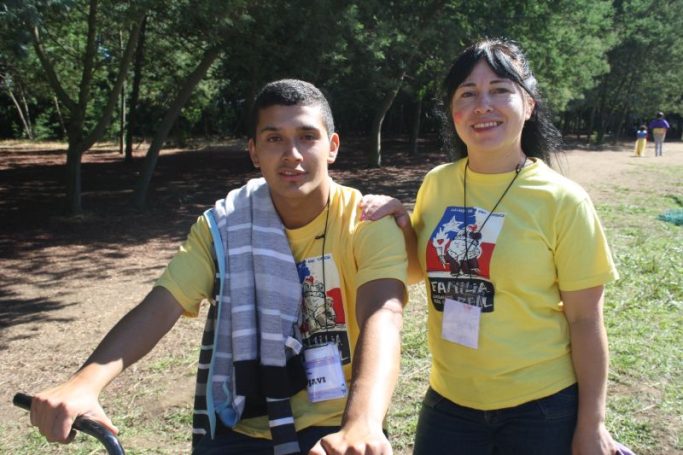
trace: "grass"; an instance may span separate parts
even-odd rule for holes
[[[608,425],[616,438],[629,445],[639,454],[672,453],[683,450],[683,394],[681,387],[683,380],[683,232],[681,227],[657,219],[660,214],[676,207],[683,189],[680,178],[683,167],[674,165],[666,169],[650,166],[641,172],[655,173],[656,185],[640,187],[639,191],[615,192],[623,197],[597,207],[607,231],[621,279],[607,288],[605,318],[611,347],[610,394],[608,400]]]
[[[401,373],[388,418],[389,426],[389,432],[394,450],[398,453],[411,453],[412,441],[422,398],[427,390],[431,359],[427,345],[427,336],[426,332],[427,320],[427,298],[425,289],[423,285],[410,286],[409,295],[410,300],[404,314],[404,325],[402,341]]]
[[[614,438],[625,444],[641,455],[683,453],[683,308],[683,228],[657,219],[659,214],[679,206],[683,188],[681,181],[683,166],[638,168],[639,173],[648,173],[655,186],[635,185],[629,188],[613,188],[614,197],[596,206],[606,231],[621,279],[606,288],[605,318],[611,353],[608,393],[607,425]],[[429,357],[426,339],[426,296],[423,287],[414,286],[410,293],[410,303],[405,316],[401,376],[389,418],[392,442],[397,453],[410,453],[421,399],[428,385]],[[640,178],[634,172],[633,182]]]

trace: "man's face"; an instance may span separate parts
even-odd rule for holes
[[[339,138],[336,133],[329,136],[323,123],[320,105],[274,105],[260,111],[256,127],[255,138],[249,140],[248,147],[253,164],[260,169],[270,188],[272,198],[276,208],[297,207],[303,204],[324,205],[329,190],[328,165],[335,161],[339,146]]]

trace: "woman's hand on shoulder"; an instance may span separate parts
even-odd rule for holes
[[[364,195],[359,205],[361,209],[361,220],[367,220],[376,221],[387,216],[393,216],[399,227],[403,228],[410,224],[410,218],[407,211],[399,199],[384,195],[367,194],[369,195]]]

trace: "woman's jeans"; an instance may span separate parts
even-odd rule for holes
[[[482,411],[457,405],[429,388],[424,399],[417,426],[414,455],[451,454],[477,455],[481,454],[512,455],[552,454],[557,455],[571,453],[571,444],[576,423],[578,406],[578,386],[574,385],[550,396],[514,407],[488,411]]]

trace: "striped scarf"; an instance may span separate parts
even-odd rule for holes
[[[283,225],[272,204],[267,184],[263,178],[250,180],[243,188],[232,191],[205,214],[211,228],[216,258],[218,285],[215,306],[210,310],[203,338],[197,382],[195,422],[195,440],[207,429],[201,422],[208,419],[210,423],[214,417],[211,412],[201,412],[213,408],[226,426],[234,427],[242,417],[248,397],[265,398],[275,455],[295,454],[300,452],[289,399],[292,389],[286,365],[300,352],[301,346],[296,337],[296,328],[301,306],[301,285]]]

